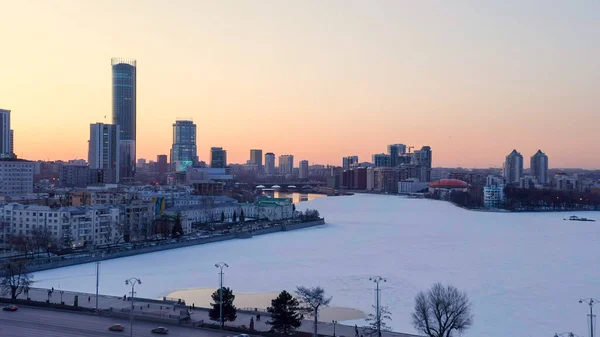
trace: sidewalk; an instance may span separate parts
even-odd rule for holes
[[[73,305],[75,296],[78,295],[78,306],[88,308],[96,308],[96,299],[95,294],[73,292],[56,289],[31,288],[28,293],[30,300],[44,302],[49,299],[51,303],[61,303],[61,299],[67,305]],[[134,298],[134,313],[139,314],[146,314],[157,317],[172,317],[179,316],[181,310],[185,310],[190,307],[176,304],[171,301],[164,302],[152,299],[144,299]],[[250,312],[238,310],[236,322],[225,322],[225,326],[239,327],[243,325],[249,328],[251,318],[254,318],[254,329],[258,331],[269,331],[272,327],[265,323],[271,318],[267,312]],[[132,304],[129,298],[125,301],[122,297],[99,295],[98,300],[98,308],[102,310],[108,310],[129,312]],[[196,308],[190,311],[190,317],[192,321],[203,321],[207,323],[219,323],[210,320],[208,308]],[[355,337],[355,327],[336,323],[335,330],[336,336]],[[328,322],[318,322],[318,334],[323,335],[333,336],[333,324]],[[314,321],[304,319],[299,331],[312,333],[314,329]],[[382,332],[382,337],[418,337],[415,335],[392,332]],[[28,297],[23,293],[17,297],[24,300]],[[260,321],[257,321],[256,313],[261,315]],[[359,334],[362,334],[362,328],[359,326]]]

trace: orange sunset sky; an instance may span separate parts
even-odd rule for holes
[[[361,161],[371,161],[371,154],[385,152],[387,144],[402,143],[417,147],[432,146],[434,166],[499,167],[513,147],[523,153],[527,168],[530,156],[540,148],[549,155],[551,167],[600,168],[600,1],[279,1],[257,0],[181,1],[50,1],[0,1],[0,108],[12,110],[12,127],[15,131],[15,153],[24,159],[62,159],[87,158],[89,123],[111,121],[111,56],[137,58],[137,158],[156,159],[156,154],[168,154],[172,140],[172,123],[179,117],[191,117],[198,126],[198,155],[207,162],[211,145],[226,147],[229,162],[246,162],[251,147],[308,160],[312,163],[341,165],[343,155],[358,155]]]

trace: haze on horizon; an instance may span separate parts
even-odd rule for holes
[[[361,161],[371,161],[371,154],[385,152],[387,144],[403,143],[417,147],[432,146],[434,167],[498,167],[514,147],[523,154],[527,166],[530,157],[540,148],[550,157],[550,167],[599,168],[600,82],[600,1],[454,1],[449,3],[428,1],[181,1],[0,1],[3,17],[0,21],[2,60],[0,67],[0,108],[11,109],[17,156],[28,159],[63,159],[86,158],[90,123],[111,121],[111,57],[137,58],[137,157],[155,160],[157,154],[168,154],[172,141],[172,123],[179,117],[191,117],[198,126],[198,155],[207,162],[210,146],[223,146],[228,152],[228,162],[246,162],[252,147],[279,154],[295,154],[296,161],[307,158],[312,163],[340,165],[343,155],[358,155]]]

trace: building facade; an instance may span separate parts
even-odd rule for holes
[[[291,174],[293,173],[294,161],[294,156],[292,155],[283,155],[279,156],[279,173],[284,175],[287,174]]]
[[[91,180],[90,170],[88,166],[72,165],[63,165],[60,169],[60,177],[59,175],[60,186],[65,187],[85,187],[89,184]]]
[[[136,79],[137,73],[136,60],[116,58],[111,58],[112,72],[112,124],[119,126],[120,135],[119,146],[120,169],[119,176],[121,181],[133,181],[135,175],[136,165]]]
[[[120,154],[119,147],[120,135],[119,126],[110,124],[97,123],[90,125],[90,134],[88,154],[88,158],[89,168],[93,170],[102,170],[104,179],[103,183],[118,183],[119,181]]]
[[[265,174],[266,174],[270,175],[275,174],[275,154],[270,152],[265,154]]]
[[[399,165],[399,156],[404,154],[406,151],[406,145],[402,144],[390,144],[392,145],[388,145],[388,154],[390,158],[390,165],[391,167],[395,167]]]
[[[358,165],[359,161],[359,160],[358,156],[348,156],[342,158],[342,168],[345,170],[347,170],[354,167]]]
[[[34,175],[34,162],[23,160],[6,158],[8,159],[0,159],[0,195],[9,196],[23,195],[33,193]]]
[[[539,150],[531,157],[530,162],[531,175],[535,177],[538,183],[545,185],[549,183],[548,170],[548,159],[547,155],[540,150]]]
[[[306,160],[301,160],[299,163],[299,179],[308,179],[309,169],[309,162]]]
[[[390,156],[386,154],[382,153],[380,154],[375,154],[372,156],[375,167],[390,167],[391,163]]]
[[[261,149],[251,149],[250,152],[250,158],[249,163],[252,164],[256,165],[258,171],[262,171],[263,168],[262,151]]]
[[[185,172],[187,168],[192,166],[198,162],[196,139],[196,125],[191,120],[178,120],[173,125],[173,142],[171,150],[171,163],[175,172]]]
[[[211,168],[226,168],[227,166],[227,155],[226,150],[225,150],[221,147],[212,147],[211,150]]]
[[[0,109],[0,158],[14,158],[14,137],[13,130],[11,130],[11,125],[10,110]]]
[[[166,174],[168,172],[168,168],[167,155],[157,155],[157,170],[160,175]]]
[[[519,184],[520,180],[523,175],[523,158],[521,154],[515,150],[514,150],[506,157],[503,170],[503,176],[505,180],[506,184]]]

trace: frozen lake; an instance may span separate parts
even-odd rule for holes
[[[388,279],[382,290],[382,301],[392,312],[394,330],[415,333],[410,321],[415,294],[437,281],[453,284],[470,295],[475,315],[474,325],[464,336],[552,336],[556,332],[571,331],[585,337],[589,306],[577,302],[582,297],[600,297],[599,276],[600,222],[580,222],[562,221],[565,216],[576,215],[600,220],[600,213],[533,213],[511,214],[466,211],[445,202],[376,195],[357,195],[349,197],[320,198],[297,205],[298,209],[317,208],[326,219],[327,226],[185,248],[101,262],[100,293],[123,296],[128,290],[123,281],[130,277],[140,277],[144,283],[135,289],[141,297],[160,297],[178,289],[218,287],[218,271],[213,264],[223,260],[231,266],[225,270],[225,285],[244,293],[271,292],[294,289],[297,285],[322,286],[333,299],[332,306],[356,308],[369,312],[374,301],[374,284],[368,280],[370,276],[380,275]],[[36,286],[95,292],[95,264],[89,264],[36,273]]]

